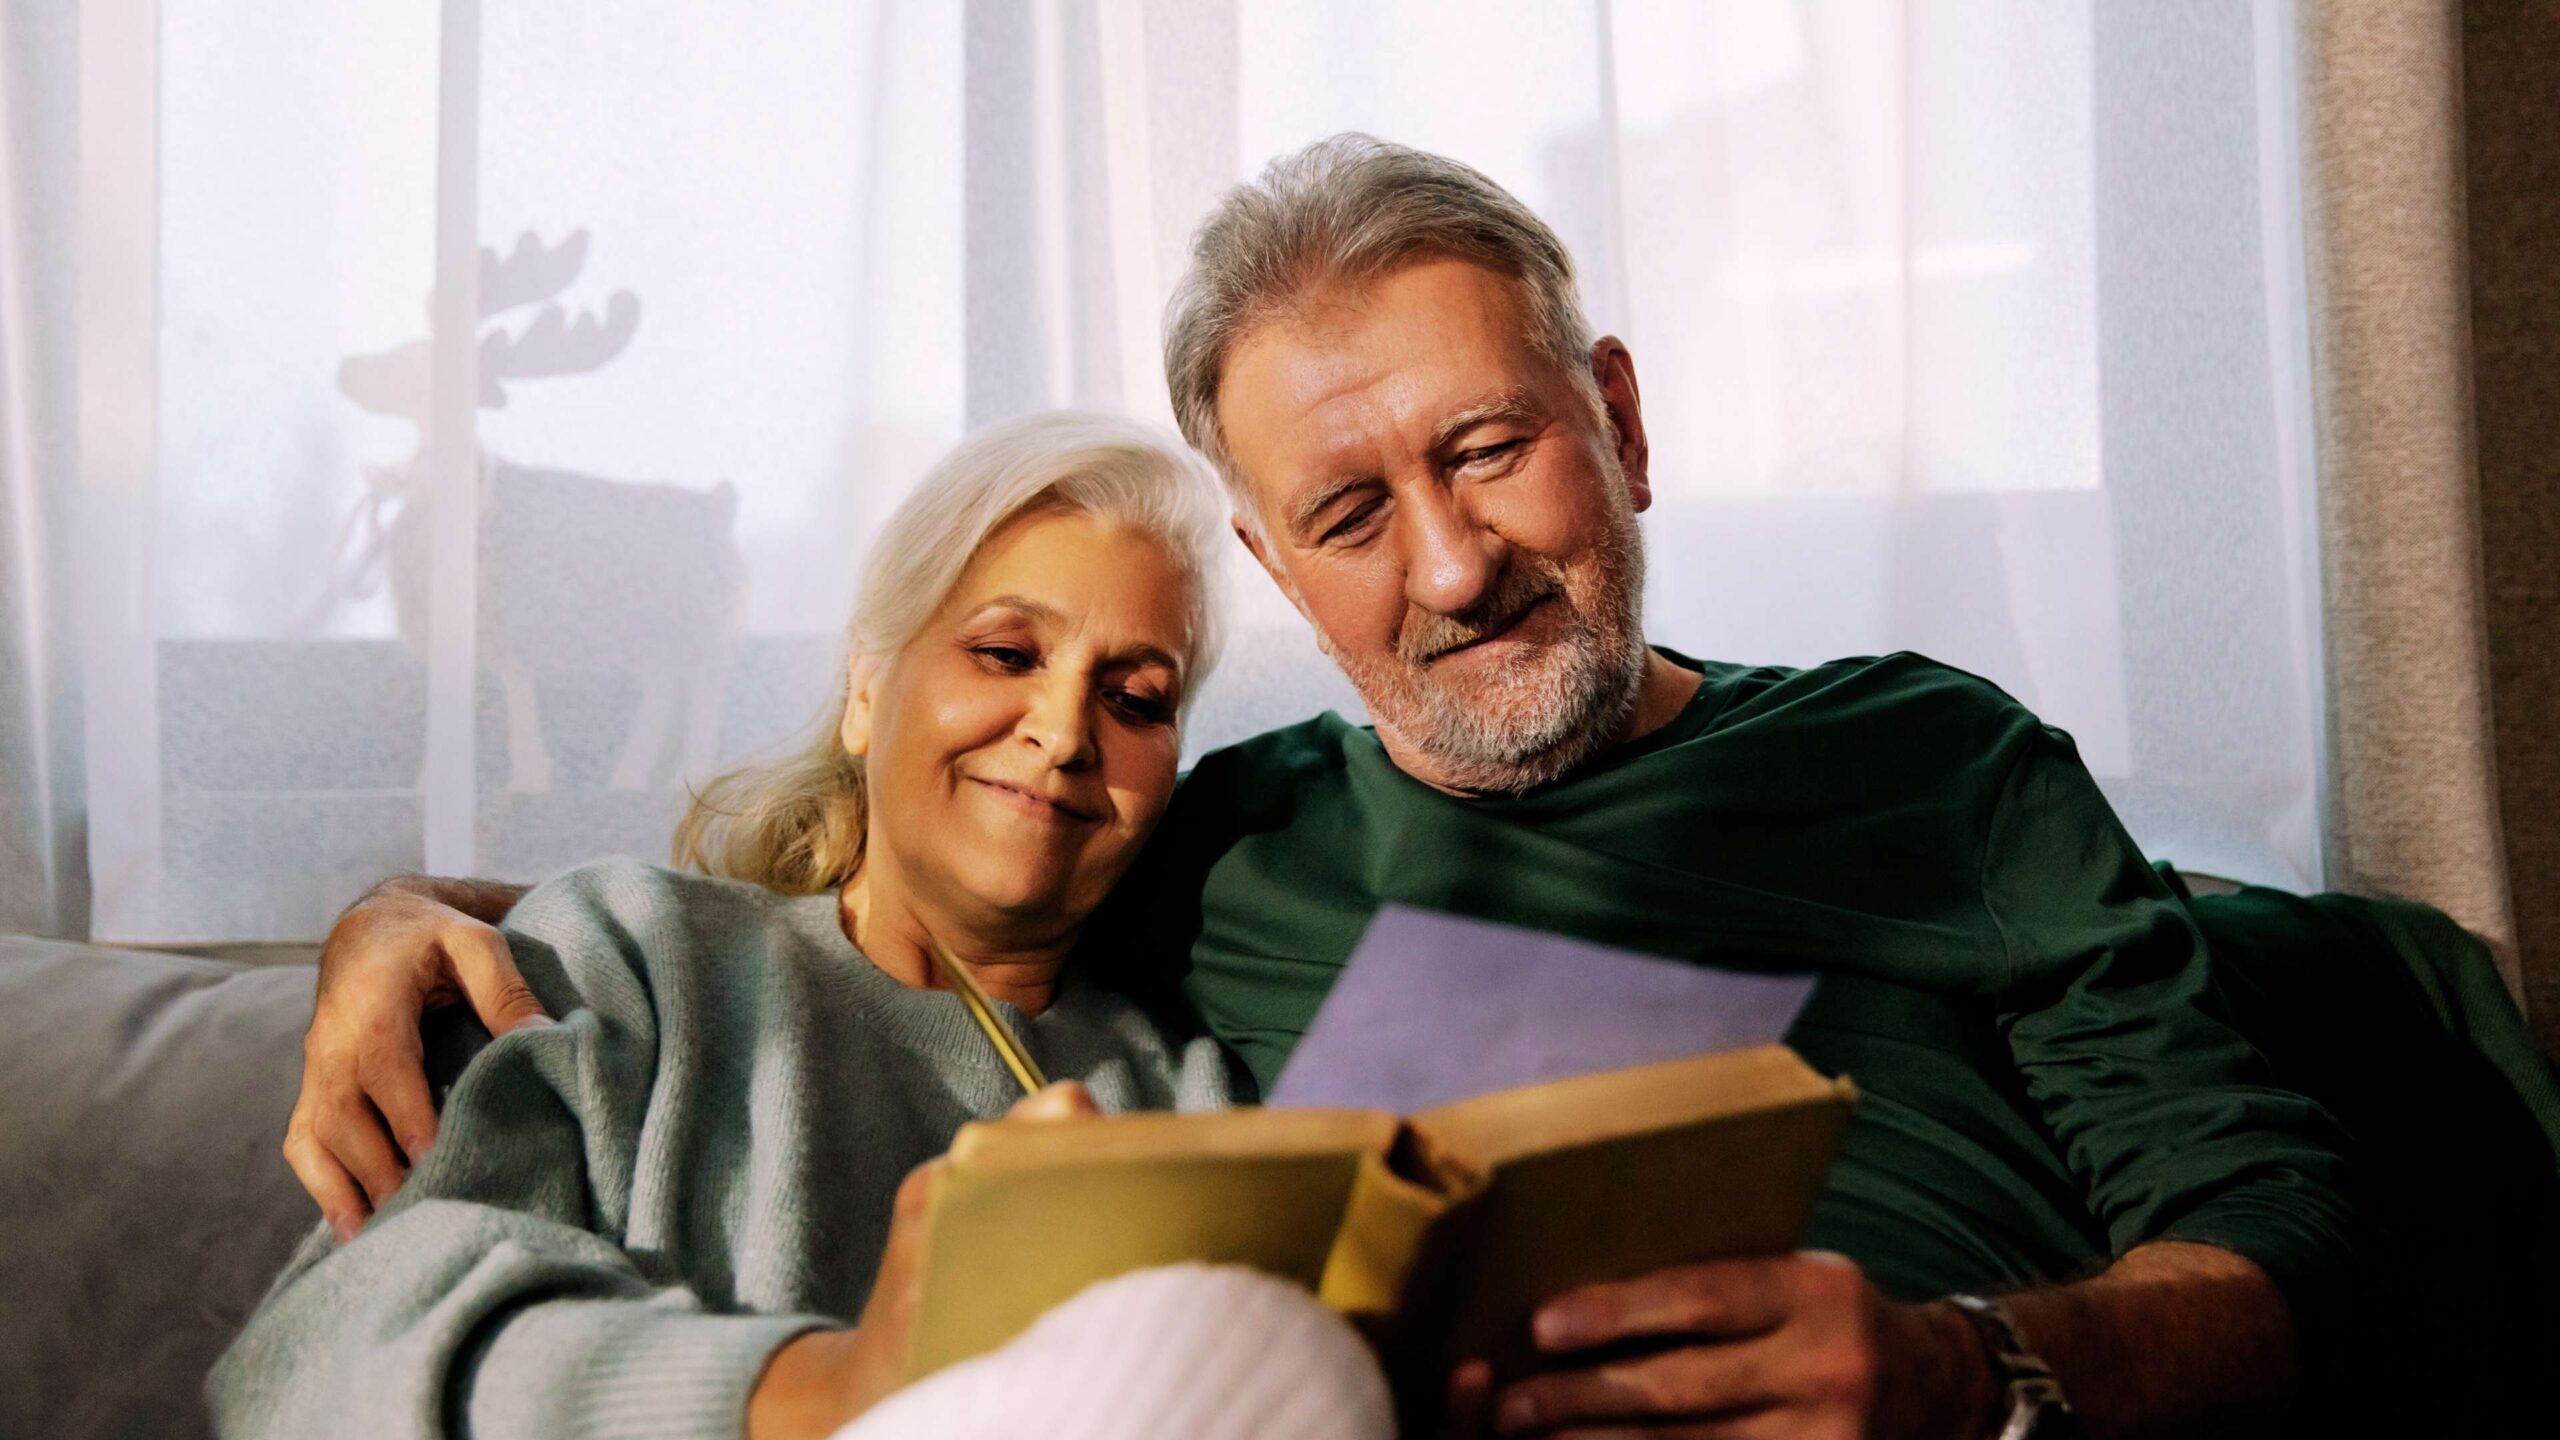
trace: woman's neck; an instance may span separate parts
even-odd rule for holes
[[[934,965],[930,946],[935,939],[960,960],[989,997],[1015,1005],[1027,1015],[1041,1014],[1054,999],[1058,979],[1072,948],[1075,933],[1038,939],[992,934],[922,902],[902,880],[893,861],[875,852],[839,891],[839,916],[846,935],[876,967],[910,989],[949,989]]]

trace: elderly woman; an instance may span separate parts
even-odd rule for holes
[[[528,895],[505,926],[517,963],[559,1025],[516,1029],[490,1042],[453,1083],[434,1148],[352,1242],[315,1233],[212,1377],[209,1394],[227,1435],[780,1436],[835,1432],[897,1388],[914,1297],[916,1188],[900,1180],[944,1150],[961,1123],[1003,1115],[1019,1090],[958,996],[935,985],[934,942],[958,955],[1050,1075],[1078,1080],[1104,1110],[1224,1104],[1227,1062],[1211,1041],[1168,1038],[1133,1005],[1065,969],[1080,926],[1134,857],[1173,792],[1181,717],[1215,651],[1209,549],[1218,540],[1214,490],[1189,454],[1121,421],[1054,415],[991,430],[958,448],[892,518],[863,574],[843,700],[815,746],[796,758],[723,776],[696,799],[676,849],[710,876],[612,860],[569,871]],[[1036,1402],[1048,1435],[1143,1409],[1154,1351],[1105,1364],[1066,1351],[1139,1345],[1128,1314],[1078,1318],[1074,1300],[1006,1353],[916,1386],[854,1430],[953,1434],[958,1411]],[[1382,1425],[1383,1391],[1340,1324],[1270,1299],[1270,1283],[1238,1304],[1280,1308],[1249,1323],[1304,1336],[1353,1387],[1311,1408],[1297,1383],[1298,1423],[1336,1433]],[[1142,1310],[1172,1292],[1139,1276]],[[1102,1374],[1133,1377],[1113,1395],[1091,1393]]]

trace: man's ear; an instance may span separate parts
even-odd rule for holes
[[[1626,345],[1616,336],[1604,336],[1592,347],[1592,373],[1606,408],[1616,455],[1627,478],[1633,508],[1640,512],[1650,506],[1649,450],[1641,410],[1640,398],[1632,357]]]
[[[875,711],[874,690],[882,665],[878,657],[858,654],[849,661],[847,703],[839,733],[842,746],[847,754],[857,757],[866,756],[870,745]]]
[[[1303,618],[1308,618],[1305,607],[1296,589],[1277,566],[1270,552],[1267,539],[1251,519],[1241,511],[1231,513],[1231,528],[1259,565]]]

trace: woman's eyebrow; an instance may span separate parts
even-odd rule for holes
[[[1046,603],[1019,594],[1005,594],[984,601],[972,615],[981,615],[990,610],[1005,611],[1039,623],[1056,625],[1063,621],[1062,612]],[[1171,671],[1178,678],[1182,673],[1181,662],[1161,647],[1148,642],[1139,642],[1111,651],[1108,662],[1117,665],[1156,665]]]
[[[981,615],[990,610],[1002,610],[1039,623],[1056,624],[1064,618],[1055,607],[1019,594],[1005,594],[986,600],[972,614]]]
[[[1160,666],[1179,678],[1182,673],[1181,665],[1174,657],[1161,648],[1150,643],[1141,642],[1112,653],[1112,663],[1139,666]]]

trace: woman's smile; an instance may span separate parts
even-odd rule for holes
[[[964,774],[963,778],[989,793],[998,805],[1007,810],[1046,824],[1081,825],[1095,823],[1100,817],[1091,811],[1060,796],[1054,796],[1028,785],[1002,780]]]

